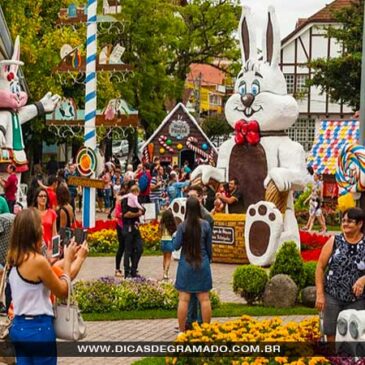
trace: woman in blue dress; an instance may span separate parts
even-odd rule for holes
[[[212,233],[208,222],[201,218],[201,207],[198,199],[194,197],[187,198],[185,221],[179,225],[174,242],[174,247],[176,251],[182,248],[181,255],[178,266],[175,286],[179,293],[178,315],[179,329],[182,333],[185,329],[185,325],[190,297],[191,293],[196,293],[201,306],[202,317],[203,323],[209,323],[211,319],[211,305],[209,297],[209,292],[212,288],[212,278],[210,264],[212,253]]]

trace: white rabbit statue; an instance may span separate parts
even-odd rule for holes
[[[239,31],[242,59],[242,69],[238,75],[235,85],[234,93],[228,100],[225,106],[225,114],[228,122],[235,130],[235,137],[225,142],[219,149],[217,168],[202,165],[193,171],[192,179],[200,177],[203,183],[207,184],[210,179],[221,181],[229,181],[234,178],[238,179],[240,192],[243,197],[244,205],[240,211],[246,213],[245,234],[246,253],[251,264],[263,266],[270,265],[273,261],[277,250],[284,241],[291,240],[295,241],[300,249],[298,224],[295,217],[292,190],[305,185],[307,174],[304,151],[301,145],[291,140],[284,131],[295,123],[298,115],[298,107],[294,98],[287,94],[286,81],[279,67],[280,47],[281,43],[277,19],[273,8],[269,6],[267,27],[263,37],[263,59],[258,59],[252,16],[249,8],[244,6],[240,22]],[[283,215],[273,203],[265,200],[266,189],[270,181],[274,183],[278,192],[289,192],[287,200],[284,204]]]
[[[11,60],[0,60],[0,146],[1,150],[0,159],[0,163],[7,163],[12,162],[16,167],[17,174],[28,170],[28,164],[24,149],[24,145],[21,125],[36,117],[43,115],[54,110],[60,98],[58,95],[54,95],[47,93],[40,101],[30,105],[26,105],[28,97],[26,92],[22,91],[19,83],[19,79],[17,74],[19,66],[24,65],[20,60],[20,42],[18,36],[15,42],[13,55]],[[5,170],[1,167],[1,171]]]

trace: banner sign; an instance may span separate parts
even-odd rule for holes
[[[68,179],[68,185],[78,186],[94,188],[99,189],[104,189],[105,184],[103,180],[96,179],[92,179],[85,177],[70,176]]]

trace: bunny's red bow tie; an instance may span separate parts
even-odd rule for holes
[[[235,123],[235,142],[240,145],[245,143],[246,142],[249,144],[254,145],[258,144],[260,141],[260,134],[259,125],[257,121],[252,121],[248,122],[244,120],[240,120]]]

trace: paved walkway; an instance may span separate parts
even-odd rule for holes
[[[91,322],[87,322],[88,332],[87,341],[170,341],[175,339],[177,334],[177,319],[158,319],[156,320],[134,320]],[[233,293],[232,286],[232,275],[237,265],[216,264],[212,264],[213,278],[213,282],[220,295],[222,301],[229,302],[244,303],[243,299]],[[79,275],[79,279],[93,279],[114,274],[114,257],[92,257],[87,259]],[[58,364],[63,365],[112,364],[118,364],[129,365],[139,359],[135,358],[103,358],[60,358]],[[158,279],[162,277],[162,256],[146,256],[141,259],[139,271],[141,275]],[[283,316],[283,321],[286,323],[290,321],[300,321],[308,316]],[[174,280],[177,266],[177,262],[172,262],[171,271],[171,279]],[[230,318],[214,318],[213,321],[223,322]]]

